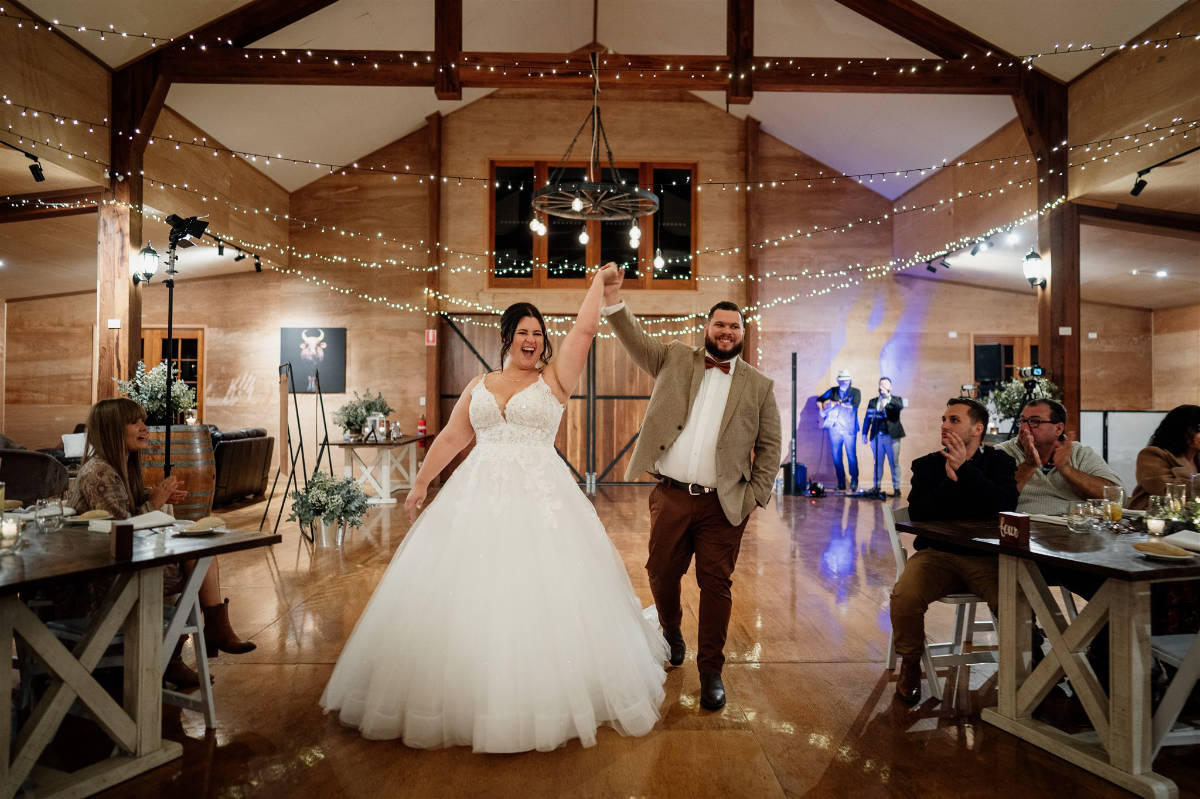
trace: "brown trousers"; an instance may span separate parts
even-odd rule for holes
[[[678,628],[681,624],[680,582],[689,567],[693,553],[696,561],[696,578],[700,591],[699,626],[697,657],[699,671],[703,673],[721,673],[724,661],[723,651],[731,612],[731,579],[739,552],[746,521],[736,526],[730,524],[721,507],[716,493],[692,495],[686,490],[660,483],[652,491],[649,502],[651,521],[649,555],[646,566],[660,621],[664,629]]]
[[[924,616],[929,604],[947,595],[957,593],[975,593],[986,602],[994,617],[997,612],[998,596],[998,558],[994,555],[970,555],[953,553],[927,548],[917,552],[908,560],[904,570],[892,591],[890,607],[895,651],[902,657],[915,657],[921,654],[925,645]]]

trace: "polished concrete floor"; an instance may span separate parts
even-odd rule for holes
[[[222,576],[236,629],[258,643],[256,652],[213,660],[219,728],[207,733],[198,714],[165,709],[166,735],[185,744],[183,758],[114,789],[104,796],[243,799],[258,797],[776,797],[1013,797],[1129,797],[1122,790],[979,721],[980,708],[996,703],[989,667],[975,666],[961,677],[953,704],[927,701],[911,709],[893,701],[893,677],[884,668],[889,626],[887,605],[896,570],[877,501],[829,496],[821,499],[786,497],[755,514],[746,534],[734,580],[734,606],[724,675],[730,701],[719,714],[700,709],[694,647],[698,592],[689,573],[684,592],[688,662],[667,675],[663,721],[643,738],[624,738],[605,727],[591,749],[573,742],[554,752],[479,756],[464,748],[420,752],[394,742],[367,741],[323,714],[316,703],[341,647],[408,525],[401,506],[370,509],[366,524],[339,545],[311,547],[292,524],[282,524],[283,544],[221,559]],[[595,503],[645,605],[651,601],[643,565],[648,525],[647,489],[621,486],[602,490]],[[1164,750],[1155,768],[1178,782],[1183,796],[1200,794],[1200,767],[1195,746]],[[256,527],[262,504],[221,514],[238,526]],[[952,619],[944,607],[931,613],[930,632],[946,638]]]

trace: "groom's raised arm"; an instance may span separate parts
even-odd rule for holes
[[[617,337],[625,348],[634,362],[653,377],[660,371],[665,361],[668,345],[647,335],[642,329],[636,318],[624,302],[619,293],[620,284],[623,277],[622,271],[618,268],[615,273],[615,279],[610,277],[604,288],[604,306],[602,310]]]

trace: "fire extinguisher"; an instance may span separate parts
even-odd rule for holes
[[[419,418],[416,429],[418,436],[425,436],[427,429],[426,417],[422,414]],[[425,449],[426,445],[425,440],[418,443],[419,448]]]

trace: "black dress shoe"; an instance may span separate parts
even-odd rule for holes
[[[901,496],[901,492],[899,489],[895,489],[892,494],[893,497],[897,497],[897,498]]]
[[[710,710],[719,710],[724,707],[726,700],[725,692],[720,673],[700,673],[701,688],[700,703],[703,708]]]
[[[896,695],[903,702],[910,705],[914,704],[920,699],[921,691],[921,659],[918,655],[913,657],[902,657],[896,688]]]
[[[671,629],[664,629],[663,633],[664,637],[670,648],[669,659],[670,665],[677,667],[681,665],[684,661],[686,651],[686,647],[680,627]]]

